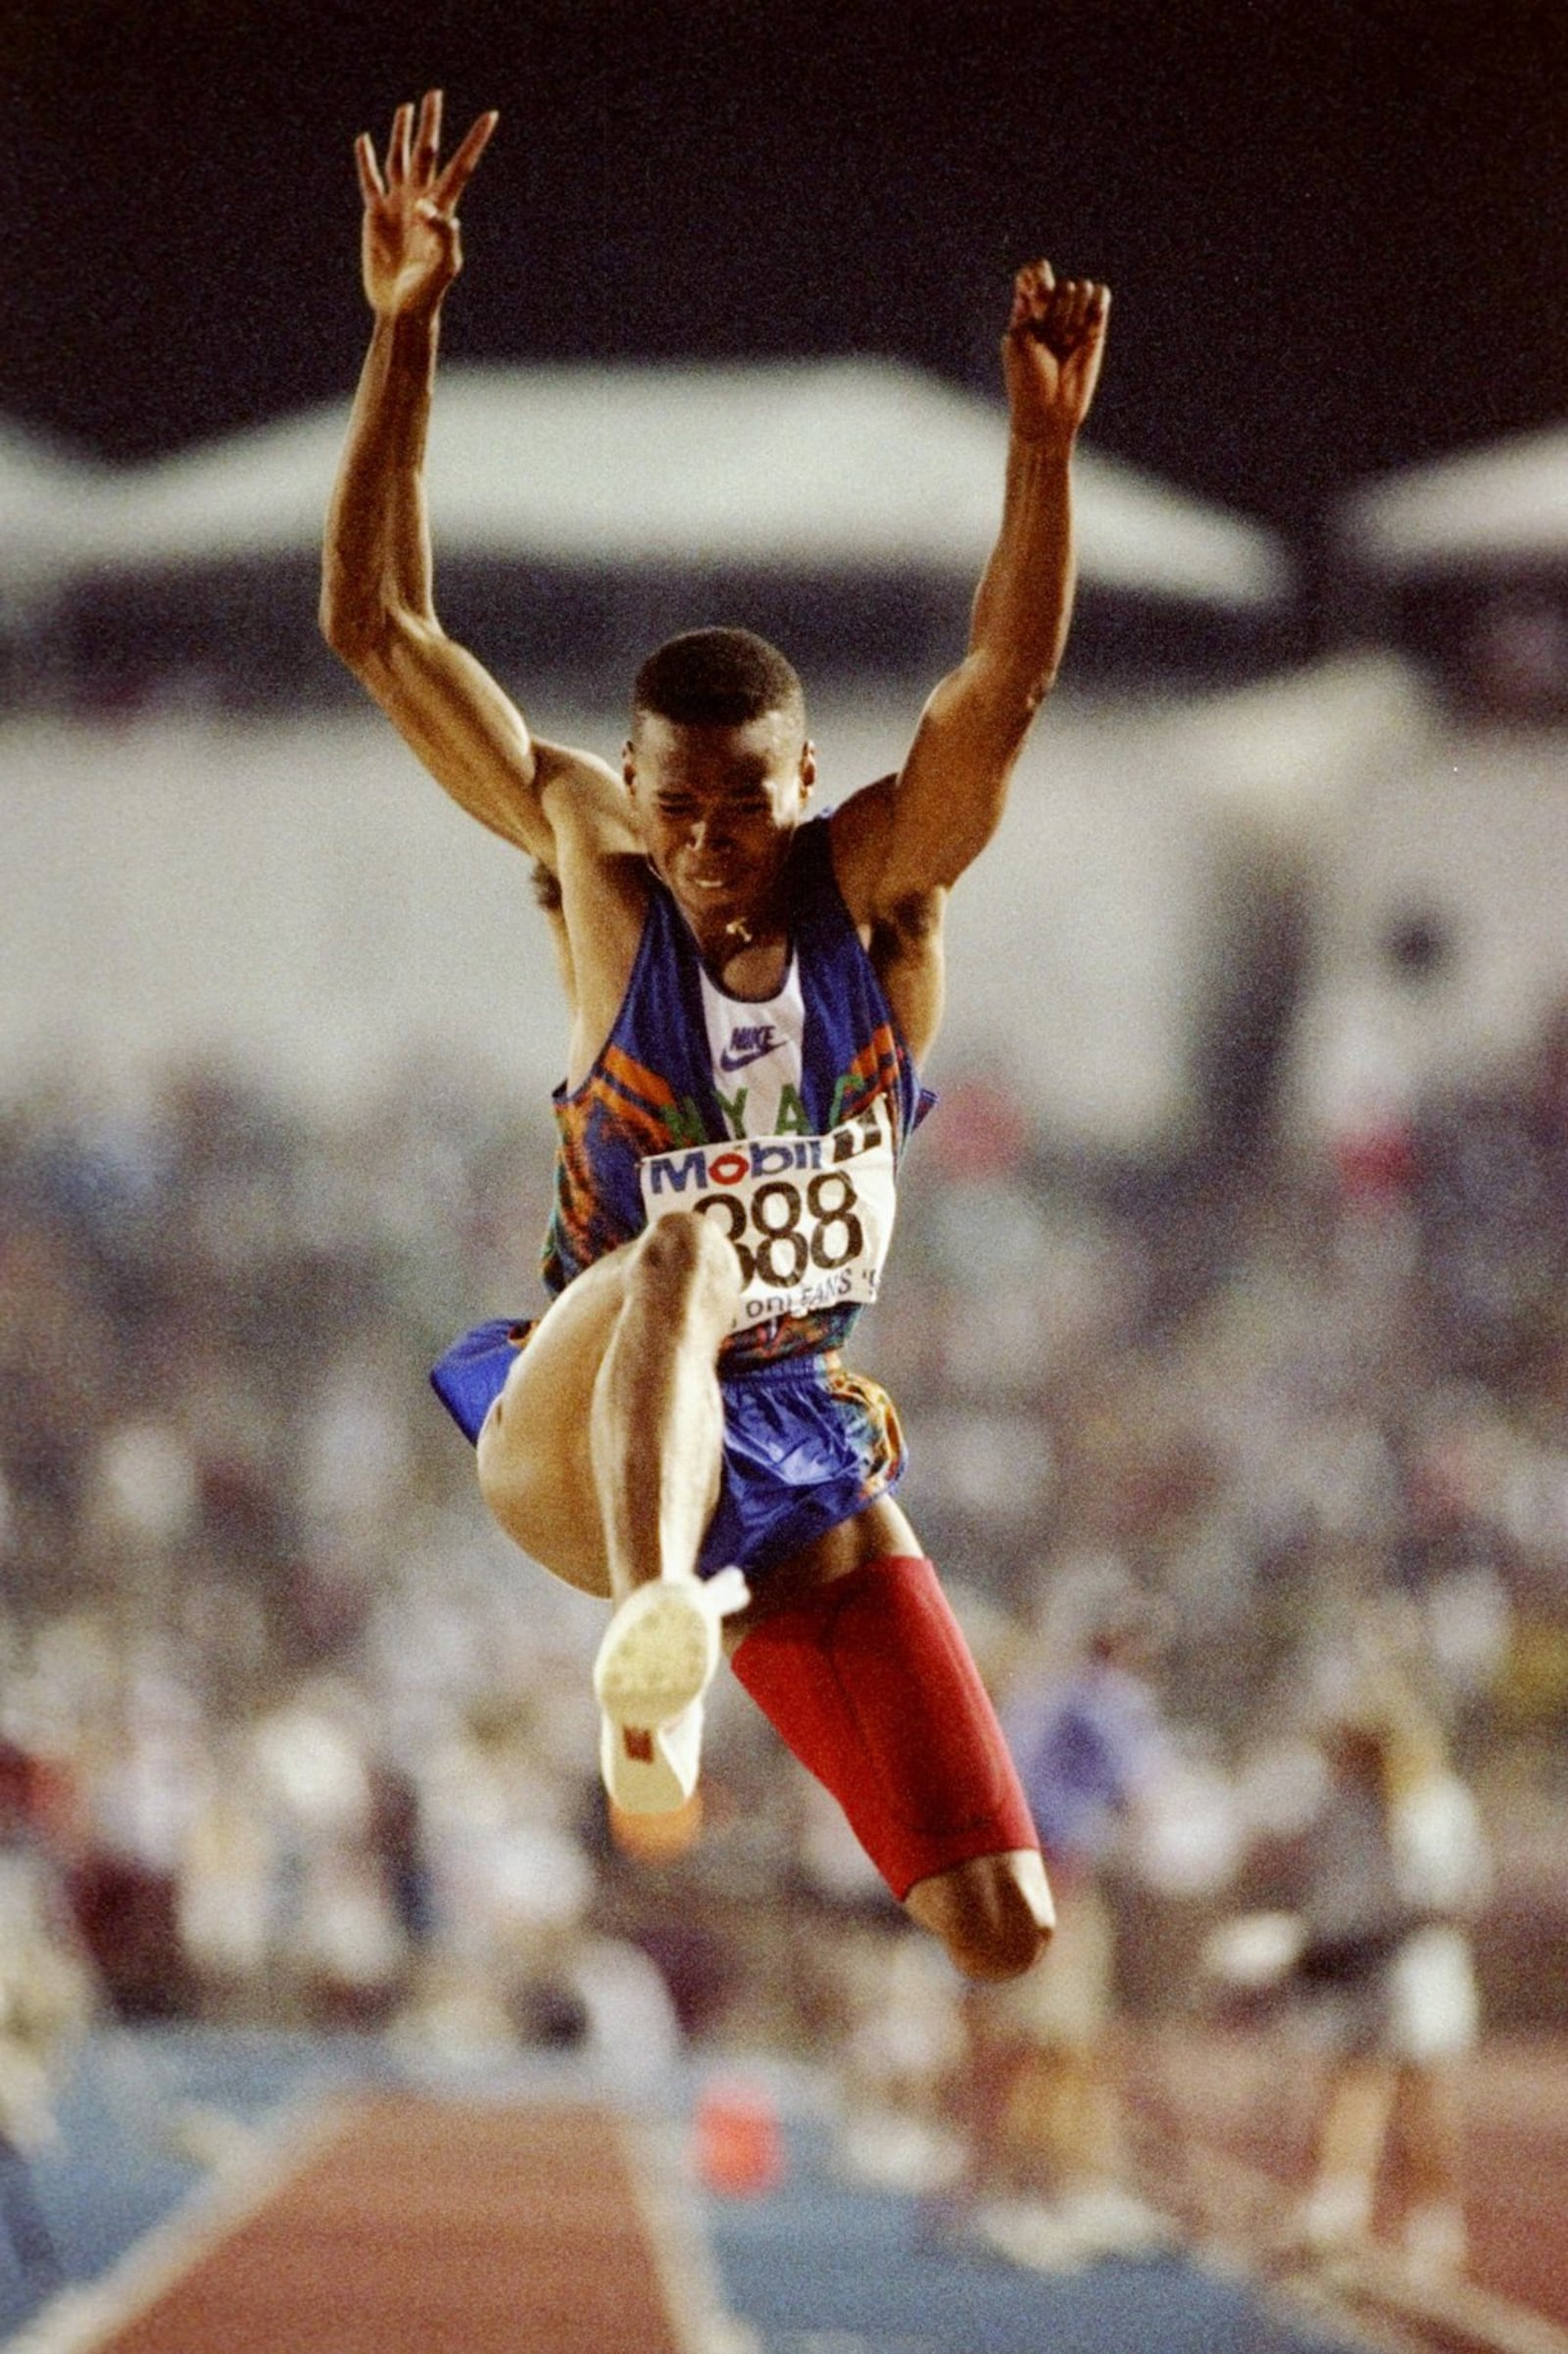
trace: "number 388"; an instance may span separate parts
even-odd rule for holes
[[[846,1171],[830,1170],[814,1174],[804,1187],[785,1179],[767,1181],[746,1197],[710,1192],[696,1205],[701,1213],[714,1212],[725,1220],[727,1237],[736,1251],[746,1284],[758,1278],[770,1287],[786,1290],[804,1280],[811,1267],[826,1272],[842,1267],[861,1253],[865,1244],[855,1186]]]

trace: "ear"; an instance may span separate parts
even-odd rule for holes
[[[634,790],[635,778],[635,753],[633,741],[629,736],[623,745],[621,773],[623,783],[629,792]]]
[[[808,798],[816,783],[816,757],[814,744],[808,739],[803,745],[799,769],[803,798]]]

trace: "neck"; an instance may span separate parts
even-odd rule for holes
[[[733,917],[700,928],[687,921],[703,961],[713,980],[727,994],[744,998],[768,998],[781,987],[789,956],[787,927],[767,914],[759,912]]]
[[[724,912],[694,909],[676,901],[676,906],[705,961],[716,970],[728,962],[751,953],[769,952],[788,942],[790,927],[787,890],[781,876],[763,897],[749,906]]]

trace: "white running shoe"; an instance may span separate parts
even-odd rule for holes
[[[741,1570],[729,1567],[710,1579],[659,1580],[639,1588],[618,1606],[603,1638],[594,1667],[594,1687],[601,1710],[601,1770],[607,1790],[619,1808],[632,1813],[672,1813],[690,1797],[698,1778],[703,1721],[702,1699],[720,1658],[720,1620],[745,1607],[751,1596]]]

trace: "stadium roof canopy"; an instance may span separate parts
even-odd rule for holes
[[[1005,428],[999,408],[897,363],[856,361],[737,366],[461,368],[444,369],[430,435],[428,476],[434,531],[442,554],[561,564],[948,572],[973,578],[993,541],[1000,510]],[[96,505],[92,568],[124,571],[289,554],[315,547],[346,425],[347,404],[333,403],[138,468]],[[1272,536],[1260,527],[1186,497],[1134,468],[1088,451],[1079,460],[1079,540],[1082,576],[1100,587],[1232,610],[1275,607],[1290,595],[1291,571]]]
[[[1568,426],[1555,426],[1515,435],[1436,463],[1398,471],[1355,493],[1341,513],[1341,542],[1346,554],[1372,569],[1393,575],[1469,570],[1568,559]]]

